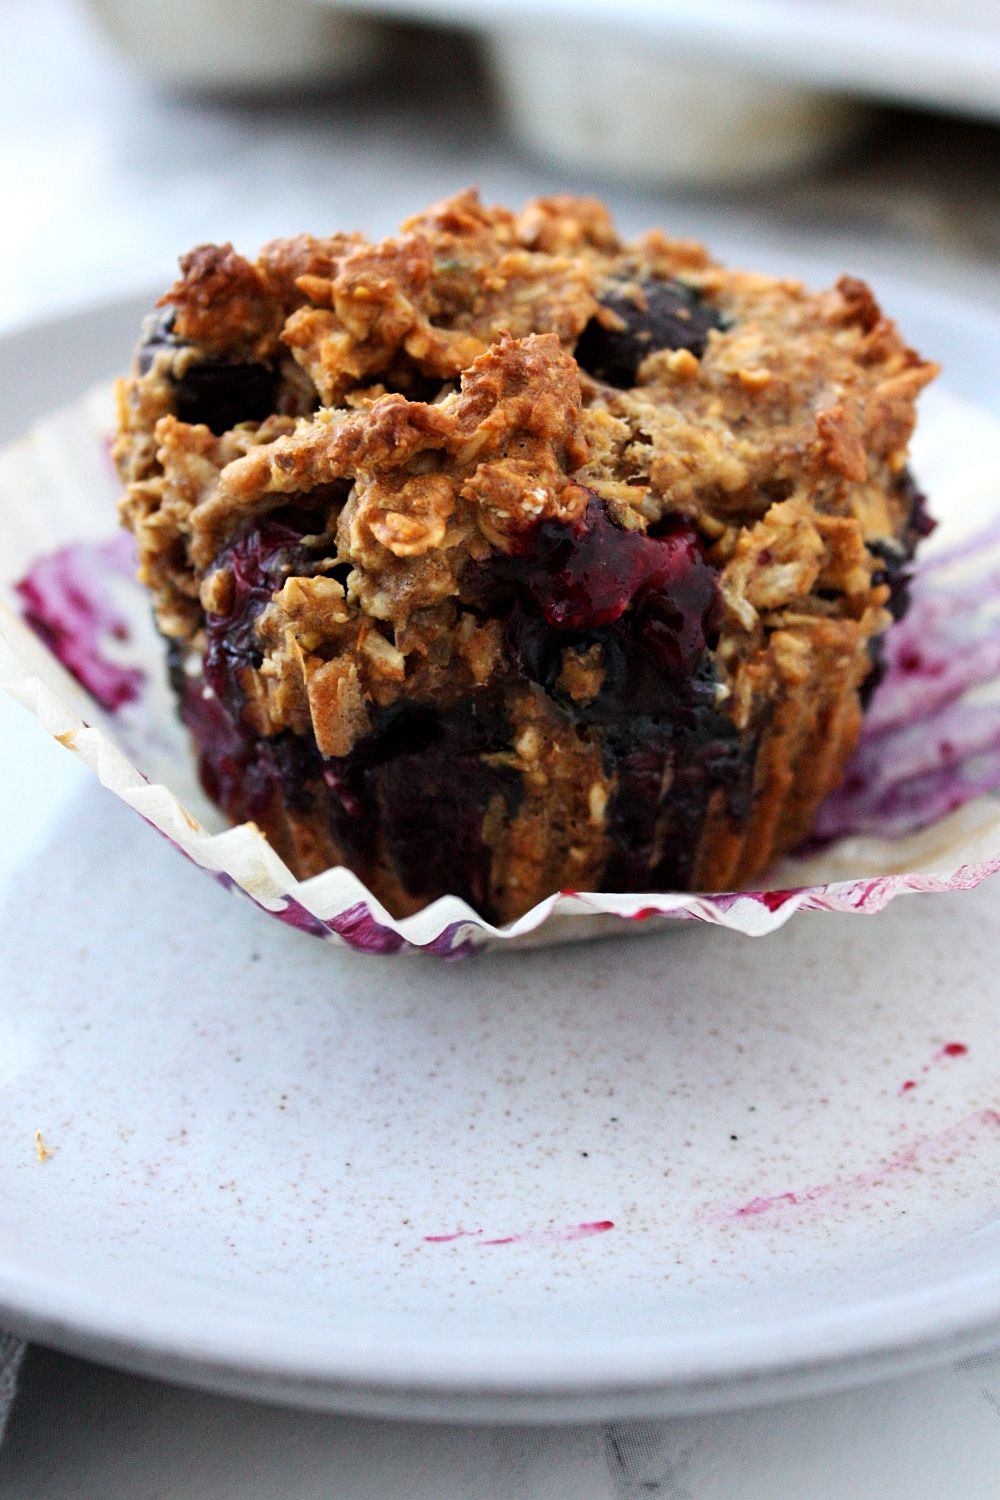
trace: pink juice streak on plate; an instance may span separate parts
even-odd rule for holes
[[[473,1238],[482,1235],[484,1231],[480,1229],[460,1230],[449,1233],[434,1235],[426,1235],[422,1237],[426,1243],[449,1243],[464,1238]]]
[[[525,1232],[496,1238],[484,1239],[480,1238],[484,1233],[483,1229],[460,1230],[445,1234],[423,1236],[424,1243],[448,1243],[464,1238],[476,1238],[481,1246],[493,1246],[516,1244],[549,1245],[585,1239],[607,1232],[615,1227],[613,1220],[583,1222],[569,1227]]]
[[[937,1135],[920,1138],[893,1157],[888,1158],[872,1169],[826,1183],[772,1195],[755,1197],[736,1207],[710,1207],[707,1214],[718,1221],[750,1219],[778,1211],[785,1211],[825,1200],[847,1197],[857,1192],[880,1186],[896,1175],[922,1166],[924,1162],[942,1150],[974,1145],[985,1132],[1000,1129],[1000,1111],[984,1108]]]
[[[967,1055],[969,1050],[968,1045],[960,1042],[949,1042],[942,1046],[932,1057],[929,1062],[923,1064],[920,1071],[924,1074],[928,1073],[933,1065]],[[907,1078],[901,1085],[898,1091],[899,1096],[912,1092],[919,1086],[915,1078]]]

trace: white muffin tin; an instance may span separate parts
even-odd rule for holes
[[[934,0],[618,0],[508,0],[502,9],[478,0],[356,0],[365,14],[403,17],[471,28],[481,34],[510,126],[531,149],[572,168],[654,184],[739,180],[787,171],[831,153],[857,132],[865,119],[865,100],[880,99],[1000,118],[1000,7],[995,0],[957,0],[944,9]]]
[[[178,0],[166,9],[156,0],[91,0],[92,8],[116,41],[145,68],[176,84],[227,90],[262,90],[348,78],[368,70],[396,37],[379,23],[401,19],[461,28],[480,36],[510,127],[530,149],[569,168],[650,183],[734,181],[786,172],[831,153],[857,132],[865,117],[865,100],[882,98],[1000,119],[1000,7],[995,0],[952,0],[945,13],[935,0],[567,0],[508,0],[502,8],[476,0],[218,0]]]

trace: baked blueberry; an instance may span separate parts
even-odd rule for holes
[[[639,366],[648,355],[662,349],[686,349],[700,358],[704,351],[710,331],[725,326],[720,313],[679,280],[608,281],[598,294],[602,312],[589,320],[577,343],[575,352],[579,366],[599,380],[618,387],[634,386]]]
[[[171,407],[179,419],[190,424],[204,424],[219,436],[243,421],[260,422],[275,409],[278,372],[275,365],[248,358],[215,356],[186,344],[173,334],[173,314],[166,312],[158,317],[137,349],[136,365],[139,376],[148,376],[158,357],[167,359]]]

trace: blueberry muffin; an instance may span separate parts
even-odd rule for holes
[[[373,244],[358,234],[274,241],[251,263],[227,245],[197,247],[144,329],[131,376],[121,383],[117,462],[127,488],[121,514],[132,532],[206,790],[232,820],[254,820],[298,877],[347,864],[397,916],[450,892],[495,921],[509,921],[555,890],[715,890],[742,886],[802,839],[853,750],[878,668],[880,636],[904,606],[906,566],[929,521],[906,465],[916,396],[936,370],[907,347],[863,283],[845,277],[830,291],[720,267],[701,246],[653,232],[624,243],[598,201],[555,196],[510,213],[466,192],[405,223],[399,237]]]

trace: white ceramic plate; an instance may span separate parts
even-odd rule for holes
[[[664,935],[444,964],[333,953],[217,890],[100,788],[14,705],[3,704],[0,872],[0,1325],[119,1364],[214,1387],[309,1404],[395,1414],[550,1419],[690,1410],[828,1388],[945,1358],[1000,1340],[1000,1076],[995,959],[1000,931],[995,881],[970,894],[913,897],[868,921],[809,914],[761,942],[691,925]],[[18,402],[17,425],[123,362],[137,312],[134,304],[83,314],[0,343],[0,385]],[[920,347],[949,363],[960,395],[994,394],[1000,319],[983,309],[883,284],[885,300]],[[52,1155],[38,1160],[35,1131]]]

